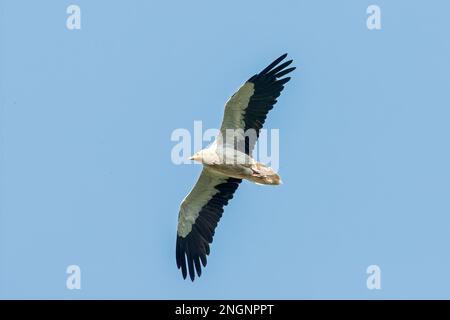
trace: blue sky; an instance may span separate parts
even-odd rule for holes
[[[450,239],[450,150],[447,145],[450,135],[450,45],[447,1],[277,1],[104,1],[1,1],[1,83],[0,298],[162,298],[275,298],[361,298],[450,298],[450,257],[448,246]],[[205,128],[216,128],[221,120],[223,104],[241,83],[286,51],[299,67],[267,121],[266,128],[280,128],[280,173],[285,184],[275,188],[243,183],[226,209],[215,236],[207,268],[198,282],[183,281],[175,263],[175,237],[179,203],[195,182],[201,167],[171,164],[170,152],[175,144],[169,137],[176,128],[192,129],[195,120],[202,120]],[[369,31],[366,26],[366,8],[373,3],[381,6],[382,30]],[[66,267],[75,263],[82,269],[82,290],[66,289]],[[81,6],[81,30],[66,29],[66,7],[72,3]],[[381,268],[381,290],[366,289],[366,268],[374,263]]]

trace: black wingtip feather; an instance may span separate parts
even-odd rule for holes
[[[259,73],[263,75],[269,71],[287,57],[287,52],[276,59],[264,69]]]
[[[289,80],[290,82],[291,77],[286,77],[282,79],[276,81],[275,83],[282,86],[288,82]],[[283,89],[282,87],[281,89]]]
[[[281,77],[295,70],[297,68],[295,67],[290,67],[292,68],[288,68],[276,74],[277,79],[278,78],[282,78]]]
[[[267,76],[275,76],[277,78],[281,77],[277,74],[277,73],[284,69],[288,66],[293,62],[293,60],[289,60],[279,65],[273,69],[269,72],[268,71]]]
[[[183,277],[185,280],[187,276],[186,259],[185,254],[185,250],[184,245],[186,244],[182,241],[180,236],[177,236],[176,247],[176,254],[177,266],[179,270],[181,268]]]

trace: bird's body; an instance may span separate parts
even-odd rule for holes
[[[223,213],[223,207],[227,205],[240,183],[244,179],[260,184],[269,185],[279,185],[281,181],[279,175],[270,168],[252,158],[252,151],[268,113],[273,107],[285,85],[291,79],[287,77],[279,79],[296,68],[285,68],[292,63],[292,59],[280,64],[288,55],[284,54],[259,73],[250,78],[241,87],[227,102],[219,135],[211,146],[196,153],[190,158],[203,164],[203,170],[195,186],[181,203],[178,221],[176,252],[177,267],[181,269],[184,279],[188,273],[193,281],[196,273],[201,276],[201,265],[206,266],[206,257],[210,251],[209,245],[212,241],[215,229]]]
[[[205,168],[213,173],[235,178],[249,180],[259,184],[277,185],[281,183],[281,179],[274,170],[255,160],[249,155],[237,149],[230,145],[219,145],[215,143],[197,153],[198,157],[194,155],[192,158],[197,161],[201,162]]]

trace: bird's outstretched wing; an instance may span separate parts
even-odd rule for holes
[[[275,60],[259,73],[253,76],[242,85],[239,89],[228,101],[225,106],[224,116],[221,127],[221,133],[223,141],[227,142],[229,135],[227,135],[227,129],[237,130],[233,138],[233,145],[240,144],[237,148],[250,155],[265,121],[268,112],[272,109],[290,77],[281,78],[295,69],[295,67],[286,68],[292,63],[292,59],[282,63],[281,62],[287,57],[286,53]]]
[[[176,257],[177,267],[182,270],[183,278],[186,278],[188,270],[192,281],[195,279],[195,270],[200,277],[201,273],[201,263],[205,268],[207,261],[206,257],[210,251],[209,245],[213,240],[215,229],[223,213],[223,207],[227,205],[229,200],[233,198],[234,193],[238,187],[241,180],[214,173],[204,168],[195,186],[181,204],[179,213],[176,246]]]

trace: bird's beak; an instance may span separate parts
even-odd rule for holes
[[[192,156],[188,159],[191,160],[195,160],[194,157],[195,156]]]

